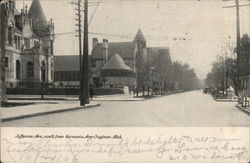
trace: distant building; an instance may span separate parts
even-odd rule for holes
[[[171,58],[169,48],[165,47],[151,47],[147,48],[147,61],[150,67],[150,72],[149,70],[150,75],[149,80],[151,81],[150,85],[152,86],[150,87],[162,89],[164,88],[167,89],[166,86],[169,89],[171,83],[166,83],[166,76],[169,75],[170,77],[170,72],[166,72],[165,70],[170,70],[171,68]],[[164,71],[162,71],[163,69]]]
[[[135,87],[136,83],[137,71],[141,68],[143,60],[146,56],[146,41],[144,36],[142,33],[141,29],[139,29],[133,41],[131,42],[108,42],[108,40],[104,39],[103,42],[99,43],[97,38],[93,38],[93,47],[90,59],[91,64],[91,68],[92,78],[91,83],[98,87],[125,87],[123,86]],[[121,75],[123,71],[128,71],[129,68],[130,75],[126,77],[125,76],[121,77],[114,77],[114,75]],[[117,67],[113,66],[111,71],[110,69],[108,74],[106,68],[113,64],[117,64]],[[133,70],[134,75],[130,74]],[[110,74],[113,74],[113,77],[110,77]],[[123,80],[123,83],[117,82]],[[110,58],[112,61],[109,62]],[[119,73],[116,72],[119,70]],[[109,75],[109,77],[106,76]]]
[[[59,87],[62,88],[62,87],[66,88],[70,88],[79,87],[80,85],[80,81],[79,83],[80,77],[79,69],[80,71],[79,62],[79,55],[66,55],[64,56],[55,56],[55,68],[54,79],[54,83],[55,87]]]
[[[6,0],[8,8],[7,9],[7,13],[6,42],[5,64],[6,78],[6,83],[7,87],[34,87],[39,86],[43,83],[53,83],[54,65],[53,47],[54,39],[54,24],[51,20],[47,21],[39,0],[33,0],[28,12],[28,6],[24,7],[20,12],[16,9],[15,4],[15,0]]]
[[[136,84],[135,73],[129,66],[125,64],[124,60],[117,54],[115,54],[110,57],[110,58],[104,65],[101,69],[101,79],[103,83],[103,87],[114,88],[124,88],[124,86],[126,86],[132,88]],[[95,85],[96,87],[98,83],[94,83]]]
[[[152,47],[148,48],[146,45],[146,40],[140,28],[136,34],[135,39],[131,42],[108,42],[108,40],[104,39],[99,43],[97,38],[93,38],[93,48],[90,56],[90,60],[89,64],[90,68],[90,84],[96,87],[111,88],[121,88],[128,87],[132,89],[139,85],[145,84],[144,81],[146,81],[148,85],[150,83],[156,87],[165,85],[159,71],[162,66],[167,66],[171,65],[171,60],[170,56],[169,49],[165,47]],[[68,55],[66,56],[55,56],[55,78],[54,83],[55,87],[62,87],[66,88],[79,87],[80,74],[79,73],[79,55]],[[145,72],[145,66],[148,61],[150,67],[155,68]],[[149,76],[148,80],[144,78],[145,73]]]

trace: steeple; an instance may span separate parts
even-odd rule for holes
[[[39,36],[39,32],[39,31],[43,31],[47,29],[48,29],[48,22],[45,15],[39,0],[33,0],[31,6],[29,10],[29,15],[31,19],[32,17],[32,27],[35,33],[37,33],[37,31]]]
[[[140,28],[139,28],[133,42],[141,41],[146,42],[146,40]]]

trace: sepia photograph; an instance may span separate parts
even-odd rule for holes
[[[6,127],[250,127],[249,111],[250,89],[249,71],[250,57],[250,25],[249,16],[250,0],[71,0],[1,0],[1,33],[0,37],[1,49],[1,90],[1,126]]]

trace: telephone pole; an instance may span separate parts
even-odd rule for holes
[[[84,101],[87,105],[89,102],[89,59],[88,52],[89,54],[88,47],[88,0],[85,0],[84,5],[84,29],[83,46],[83,52],[82,63],[83,73],[84,93]]]
[[[82,22],[81,17],[82,19],[81,13],[82,9],[81,11],[81,0],[77,0],[79,1],[76,3],[72,2],[72,4],[74,4],[78,7],[75,10],[77,11],[76,15],[76,19],[75,20],[77,21],[76,25],[78,29],[76,30],[78,33],[79,34],[75,36],[79,38],[79,75],[80,77],[79,76],[80,81],[79,79],[80,87],[79,96],[79,100],[80,100],[82,105],[83,105],[83,101],[82,103],[83,97],[82,98],[83,94],[83,90],[82,77],[83,72],[82,71]]]
[[[225,6],[222,8],[231,8],[235,7],[236,9],[236,33],[237,43],[236,47],[237,59],[237,79],[236,94],[238,94],[238,91],[242,89],[240,75],[240,56],[241,58],[240,51],[241,53],[240,48],[240,12],[239,14],[240,7],[248,6],[250,5],[241,5],[239,4],[239,0],[235,0],[235,6]],[[222,0],[225,1],[231,1],[229,0]]]
[[[6,37],[5,33],[6,27],[6,8],[5,4],[0,2],[0,64],[0,83],[0,105],[1,107],[3,103],[7,102],[6,92],[5,77],[5,43]]]

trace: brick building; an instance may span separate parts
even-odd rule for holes
[[[91,82],[98,87],[115,87],[113,86],[122,87],[127,86],[131,87],[135,87],[138,82],[136,82],[138,75],[138,71],[142,69],[142,63],[147,54],[146,40],[140,28],[136,34],[134,40],[131,42],[109,42],[105,39],[99,44],[97,37],[93,39],[92,52],[90,58],[92,78]],[[112,64],[117,64],[117,70],[109,70],[109,73],[102,73],[102,71],[108,71],[104,69],[106,68],[108,61],[113,58]],[[119,69],[123,72],[127,70],[132,71],[136,75],[130,75],[126,77],[121,75],[122,73],[115,73]],[[117,83],[119,80],[120,82],[122,77],[125,82],[121,83],[121,82]],[[113,74],[112,77],[110,77],[110,74]],[[114,74],[117,76],[114,78]],[[123,70],[120,69],[123,68]]]

